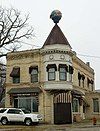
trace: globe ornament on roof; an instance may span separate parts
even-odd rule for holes
[[[53,23],[57,23],[55,24],[59,23],[60,18],[61,20],[62,14],[59,10],[54,10],[54,12],[53,10],[50,16],[50,18],[55,22]]]

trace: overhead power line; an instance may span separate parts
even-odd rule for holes
[[[35,46],[36,47],[42,47],[37,45],[36,45],[25,42],[22,41],[22,43],[27,44],[25,45],[29,45],[33,47]]]
[[[81,54],[77,53],[77,55],[85,57],[97,58],[100,59],[100,56],[89,55],[85,54],[87,55],[83,54]],[[27,44],[25,45],[29,45],[33,47],[37,47],[40,48],[41,46],[36,45],[25,42],[22,41],[22,43]],[[4,48],[8,50],[6,47],[2,47]],[[11,51],[10,49],[9,51]]]
[[[100,60],[100,56],[94,56],[90,55],[78,54],[79,56],[90,57],[95,58],[99,58]]]

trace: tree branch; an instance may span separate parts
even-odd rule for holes
[[[12,43],[18,42],[22,42],[20,41],[24,39],[22,38],[24,38],[28,39],[33,37],[34,36],[33,33],[33,28],[29,26],[28,22],[29,18],[29,14],[22,19],[21,14],[19,11],[12,8],[10,9],[5,9],[1,7],[0,8],[0,29],[1,27],[0,34],[0,48],[6,45],[8,45]]]

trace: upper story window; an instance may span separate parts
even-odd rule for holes
[[[94,98],[93,101],[93,112],[99,112],[99,99],[98,98]]]
[[[91,89],[89,90],[92,90],[93,92],[94,86],[94,82],[91,78],[91,81],[88,77],[87,80],[87,87]]]
[[[80,72],[78,72],[78,76],[79,86],[81,86],[81,76]]]
[[[94,82],[95,81],[91,80],[91,89],[93,92],[94,88]]]
[[[60,64],[59,67],[59,80],[66,81],[67,80],[67,76],[68,68],[66,64]]]
[[[90,79],[88,77],[87,79],[87,87],[89,88],[90,83]]]
[[[47,66],[48,78],[49,81],[55,80],[56,75],[55,74],[55,73],[57,70],[56,64],[50,64]]]
[[[85,77],[82,73],[82,77],[81,75],[82,79],[82,85],[84,88],[84,83]]]
[[[79,71],[78,73],[78,77],[79,85],[80,86],[84,87],[84,83],[85,77],[82,73],[81,75]]]
[[[72,75],[74,70],[72,66],[69,65],[69,81],[72,81]]]
[[[11,73],[10,74],[10,75],[12,78],[13,83],[15,84],[20,83],[20,67],[14,67]]]
[[[32,66],[29,68],[29,72],[31,77],[31,83],[38,82],[38,66],[34,66],[36,67]]]
[[[73,74],[74,69],[73,68],[73,67],[69,65],[69,74]]]

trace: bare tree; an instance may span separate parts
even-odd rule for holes
[[[7,9],[6,9],[2,7],[0,7],[0,49],[2,48],[6,48],[6,46],[11,44],[14,45],[17,43],[17,44],[21,42],[24,38],[28,39],[33,37],[34,36],[33,33],[33,29],[30,25],[29,27],[28,19],[29,21],[29,15],[27,15],[23,17],[19,11],[13,8]],[[0,57],[5,56],[7,55],[5,53],[0,51]],[[13,50],[13,51],[16,50],[16,47],[18,48],[18,46],[11,46],[14,47]]]

